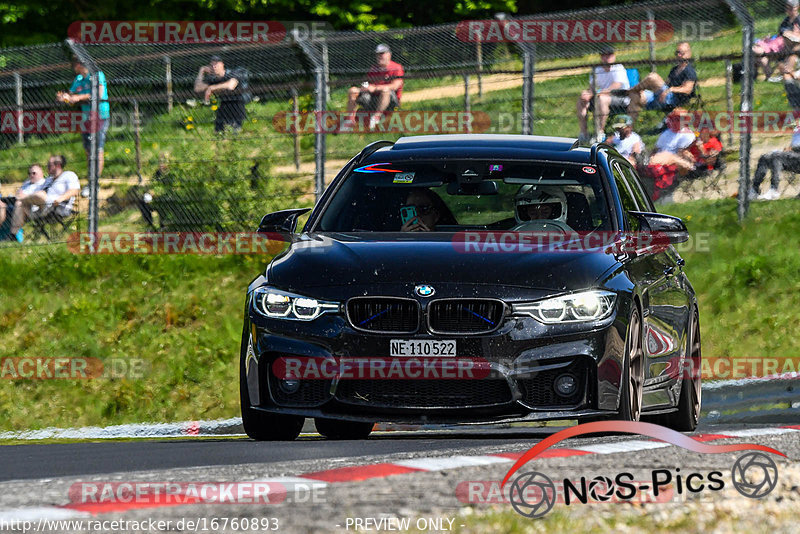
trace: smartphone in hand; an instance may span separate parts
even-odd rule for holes
[[[417,211],[416,206],[405,206],[400,208],[401,225],[405,225],[409,221],[417,217],[418,215]]]

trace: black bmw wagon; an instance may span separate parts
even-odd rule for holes
[[[314,418],[319,433],[330,439],[366,438],[376,422],[429,423],[468,423],[560,419],[648,419],[685,432],[695,428],[700,410],[700,378],[685,369],[700,369],[699,315],[694,291],[683,271],[684,262],[673,245],[689,239],[682,220],[657,213],[634,168],[610,146],[581,147],[574,139],[507,135],[446,135],[410,137],[368,145],[339,172],[298,231],[298,219],[310,210],[293,208],[264,216],[258,231],[280,237],[287,244],[247,289],[240,361],[241,414],[247,435],[258,440],[296,439],[307,417]]]

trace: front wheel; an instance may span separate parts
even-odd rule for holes
[[[246,329],[243,333],[242,346],[240,358],[240,398],[242,421],[245,432],[249,437],[257,441],[292,441],[298,437],[302,429],[305,419],[300,416],[267,413],[254,409],[251,404],[247,387],[245,364],[247,357],[252,351],[252,342]]]
[[[341,420],[321,418],[315,418],[315,425],[318,432],[324,437],[331,440],[358,440],[367,438],[373,429],[374,423],[369,423]]]

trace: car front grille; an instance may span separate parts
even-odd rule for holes
[[[401,408],[457,408],[491,406],[511,402],[512,396],[506,379],[476,379],[474,380],[342,380],[337,387],[336,398],[342,402],[367,406]]]
[[[347,314],[350,324],[356,329],[380,333],[415,333],[419,326],[419,303],[415,300],[411,299],[388,297],[354,297],[347,302]]]
[[[586,365],[576,362],[566,367],[531,373],[530,378],[518,378],[517,382],[522,396],[522,402],[526,405],[533,408],[548,407],[566,407],[573,406],[579,403],[586,392],[586,380],[587,372]],[[574,394],[569,397],[564,397],[557,394],[554,388],[556,379],[564,373],[570,373],[575,377],[578,386]]]
[[[429,330],[434,333],[453,334],[474,334],[487,333],[496,329],[502,321],[504,313],[504,306],[501,301],[489,299],[441,299],[431,303],[427,309]]]

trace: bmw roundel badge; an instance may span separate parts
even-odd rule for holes
[[[432,286],[423,284],[424,285],[417,285],[415,288],[415,292],[418,296],[423,297],[428,297],[432,296],[435,292],[435,290]]]

